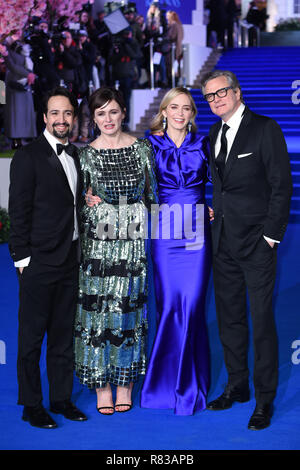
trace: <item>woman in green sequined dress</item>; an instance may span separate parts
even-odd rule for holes
[[[97,391],[97,409],[102,414],[111,414],[115,411],[122,412],[130,410],[132,405],[131,394],[134,382],[138,380],[140,374],[145,374],[147,323],[146,307],[147,295],[147,266],[145,249],[147,222],[145,202],[156,202],[156,192],[151,147],[147,140],[137,139],[122,131],[121,125],[126,113],[122,96],[118,91],[110,88],[100,88],[90,97],[90,112],[101,133],[92,143],[80,150],[80,160],[84,178],[85,190],[97,195],[101,203],[91,207],[85,205],[82,211],[82,260],[79,276],[79,299],[75,322],[75,369],[80,382]],[[111,384],[116,385],[116,401],[114,406],[112,395]]]

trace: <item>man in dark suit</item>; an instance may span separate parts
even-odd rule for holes
[[[10,173],[9,212],[11,223],[9,246],[11,255],[18,271],[19,283],[19,314],[18,373],[19,393],[18,404],[24,405],[23,419],[34,426],[45,428],[53,428],[57,426],[55,422],[42,406],[42,395],[39,364],[42,343],[47,333],[47,371],[49,383],[50,410],[55,413],[61,413],[68,419],[79,421],[86,420],[86,416],[70,402],[73,382],[73,325],[78,289],[78,267],[80,252],[78,236],[78,213],[82,187],[79,160],[74,146],[68,145],[68,136],[72,128],[77,111],[77,100],[65,88],[59,87],[48,94],[45,102],[44,121],[46,125],[44,133],[36,140],[16,152],[12,160]]]
[[[213,199],[214,219],[212,224],[214,288],[219,329],[229,381],[222,396],[206,405],[209,410],[222,410],[231,407],[235,401],[244,402],[249,400],[248,367],[247,359],[248,351],[248,331],[246,293],[248,291],[253,330],[254,356],[254,381],[256,406],[248,425],[249,429],[263,429],[270,424],[272,412],[272,403],[276,393],[278,370],[277,338],[272,305],[272,298],[276,274],[276,249],[287,227],[292,186],[289,158],[285,141],[279,125],[273,119],[253,113],[243,102],[242,92],[236,76],[231,72],[215,70],[206,76],[202,83],[202,93],[209,104],[212,112],[222,119],[210,129],[211,157],[211,171],[213,183]]]

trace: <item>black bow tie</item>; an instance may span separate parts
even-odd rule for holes
[[[73,157],[75,150],[75,146],[71,144],[65,145],[61,144],[57,144],[57,154],[59,155],[64,151],[69,155]]]

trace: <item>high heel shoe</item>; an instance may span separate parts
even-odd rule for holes
[[[119,413],[130,411],[132,408],[132,404],[115,404],[114,409],[117,412],[121,412]],[[128,409],[122,410],[117,409],[117,407],[124,407],[124,406],[128,407]]]
[[[113,406],[104,406],[102,407],[96,407],[97,410],[100,414],[108,416],[111,415],[113,415],[115,410]],[[104,409],[108,409],[113,410],[112,413],[104,413],[101,411],[99,411]]]
[[[121,388],[128,389],[130,392],[130,396],[128,396],[130,403],[115,403],[114,409],[115,411],[120,413],[129,411],[131,410],[133,405],[132,404],[131,396],[133,388],[133,382],[130,382],[129,385],[123,387],[119,387]],[[123,410],[117,409],[119,407],[126,407],[128,408]],[[124,393],[120,394],[123,395],[123,399],[127,397],[124,396]],[[118,388],[117,390],[117,396],[118,394]],[[121,399],[122,401],[122,398]]]
[[[102,388],[96,389],[97,399],[97,403],[96,408],[99,413],[103,415],[113,415],[115,410],[113,404],[112,405],[102,406],[98,406],[98,403],[100,403],[100,396],[98,401],[98,393],[103,393],[105,389],[106,395],[106,400],[103,400],[104,402],[109,403],[109,402],[113,403],[111,392],[110,384],[107,384],[106,386]],[[112,410],[112,412],[105,413],[100,410],[106,410]],[[107,394],[107,392],[108,391],[111,393]]]

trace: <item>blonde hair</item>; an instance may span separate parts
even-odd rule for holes
[[[174,98],[181,94],[185,94],[189,99],[191,104],[192,110],[191,124],[192,124],[191,128],[191,132],[197,132],[197,127],[195,123],[195,118],[197,114],[197,109],[193,98],[189,90],[184,87],[175,87],[168,91],[164,96],[160,104],[159,111],[153,119],[150,124],[150,129],[151,133],[160,133],[164,131],[163,124],[164,117],[163,112]]]
[[[151,4],[148,9],[146,16],[147,20],[147,23],[150,23],[152,18],[152,16],[151,15],[153,14],[156,22],[158,26],[160,26],[160,22],[161,12],[158,6],[154,4]],[[153,13],[152,13],[151,13],[152,9],[154,10]]]

